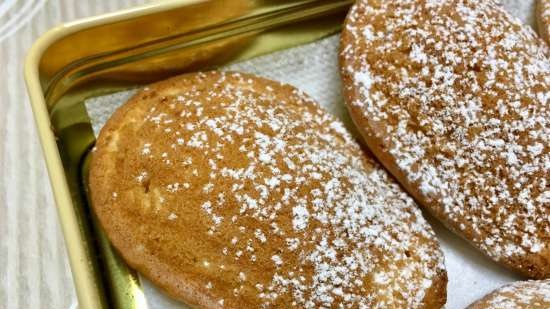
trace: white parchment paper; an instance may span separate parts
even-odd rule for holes
[[[259,57],[243,62],[226,66],[222,70],[242,71],[291,84],[303,90],[315,99],[325,108],[344,122],[350,131],[357,133],[344,105],[341,93],[341,84],[338,71],[338,35],[309,44]],[[449,278],[446,308],[451,309],[463,308],[487,293],[506,283],[521,280],[519,276],[503,268],[480,253],[465,241],[449,231],[436,220],[426,215],[437,235],[445,256],[445,262]],[[90,99],[85,102],[96,136],[114,110],[123,103],[137,91],[133,90]],[[146,301],[150,309],[159,309],[186,308],[184,305],[167,297],[145,278],[141,277]],[[534,27],[535,0],[505,0],[501,1],[506,8],[525,23]]]

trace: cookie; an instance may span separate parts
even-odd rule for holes
[[[550,308],[550,280],[545,280],[543,281],[532,281],[516,282],[496,290],[469,306],[468,309],[545,309]]]
[[[346,103],[353,119],[369,147],[379,160],[415,199],[449,227],[494,260],[529,277],[546,278],[550,276],[550,193],[548,179],[550,164],[550,116],[548,105],[550,98],[550,62],[546,56],[549,50],[530,28],[523,26],[501,8],[496,1],[453,0],[435,1],[392,0],[388,1],[362,0],[355,4],[347,17],[341,40],[340,65]]]
[[[541,36],[549,45],[550,43],[550,0],[537,0],[537,19],[538,29]]]
[[[340,122],[323,110],[310,98],[294,87],[246,74],[209,72],[184,75],[154,84],[140,92],[114,113],[100,133],[91,163],[90,182],[92,206],[108,237],[127,263],[175,298],[197,308],[440,308],[446,300],[446,274],[441,251],[430,227],[413,201],[376,162],[366,156]]]

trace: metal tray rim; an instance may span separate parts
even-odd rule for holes
[[[56,206],[66,245],[80,309],[103,308],[102,297],[92,273],[90,257],[86,253],[83,244],[83,236],[80,231],[73,203],[70,194],[69,187],[64,174],[64,169],[54,133],[51,128],[51,124],[42,87],[40,81],[38,67],[43,53],[55,42],[73,33],[92,27],[168,10],[185,5],[201,2],[199,0],[171,0],[159,3],[153,3],[101,15],[85,18],[70,22],[61,24],[52,28],[39,37],[28,51],[24,63],[24,76],[35,121],[47,168]]]

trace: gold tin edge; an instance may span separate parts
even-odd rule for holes
[[[79,229],[77,218],[73,206],[62,163],[54,135],[50,128],[51,124],[40,84],[37,70],[40,57],[47,46],[59,38],[71,32],[69,28],[59,26],[45,33],[31,48],[26,56],[24,73],[31,104],[49,175],[59,218],[68,252],[70,265],[79,303],[80,309],[99,308],[104,308],[103,296],[95,281],[91,268],[91,257],[87,255],[83,245],[84,241]]]
[[[81,233],[66,179],[62,162],[54,134],[52,130],[48,112],[39,77],[38,68],[41,56],[48,47],[56,41],[67,35],[86,28],[109,23],[162,11],[188,4],[202,2],[195,0],[180,0],[145,5],[125,10],[87,18],[59,25],[53,28],[38,38],[27,53],[24,63],[24,75],[41,145],[44,155],[59,218],[68,252],[69,260],[80,309],[105,308],[104,297],[94,275],[92,267],[92,260],[84,246],[84,237]]]
[[[88,28],[117,22],[205,1],[187,0],[179,0],[147,5],[79,20],[54,27],[39,38],[31,48],[28,53],[25,60],[25,77],[32,107],[46,161],[50,179],[65,240],[80,308],[103,308],[107,307],[101,284],[94,266],[96,258],[87,246],[87,236],[81,228],[76,205],[71,197],[70,183],[66,173],[52,125],[46,102],[44,91],[41,84],[39,72],[39,65],[45,51],[53,44],[71,34]]]

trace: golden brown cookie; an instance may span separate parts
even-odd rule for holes
[[[449,227],[493,259],[530,277],[545,278],[550,277],[550,194],[548,178],[550,167],[550,116],[548,105],[550,98],[550,62],[546,56],[548,48],[529,28],[521,25],[494,1],[460,0],[431,1],[427,0],[361,0],[350,10],[341,39],[341,72],[347,105],[356,124],[369,147],[381,162],[416,199]]]
[[[545,41],[550,45],[550,0],[537,0],[537,17],[538,29],[540,34]]]
[[[210,72],[184,75],[154,84],[140,92],[113,114],[101,132],[91,164],[90,185],[93,207],[109,239],[127,262],[175,298],[198,308],[428,308],[440,308],[446,300],[446,274],[441,253],[433,233],[414,203],[379,165],[366,156],[342,125],[307,96],[293,87],[246,74]]]
[[[468,307],[468,309],[546,309],[550,308],[550,280],[545,280],[541,281],[530,281],[516,282],[503,287],[492,292]]]

